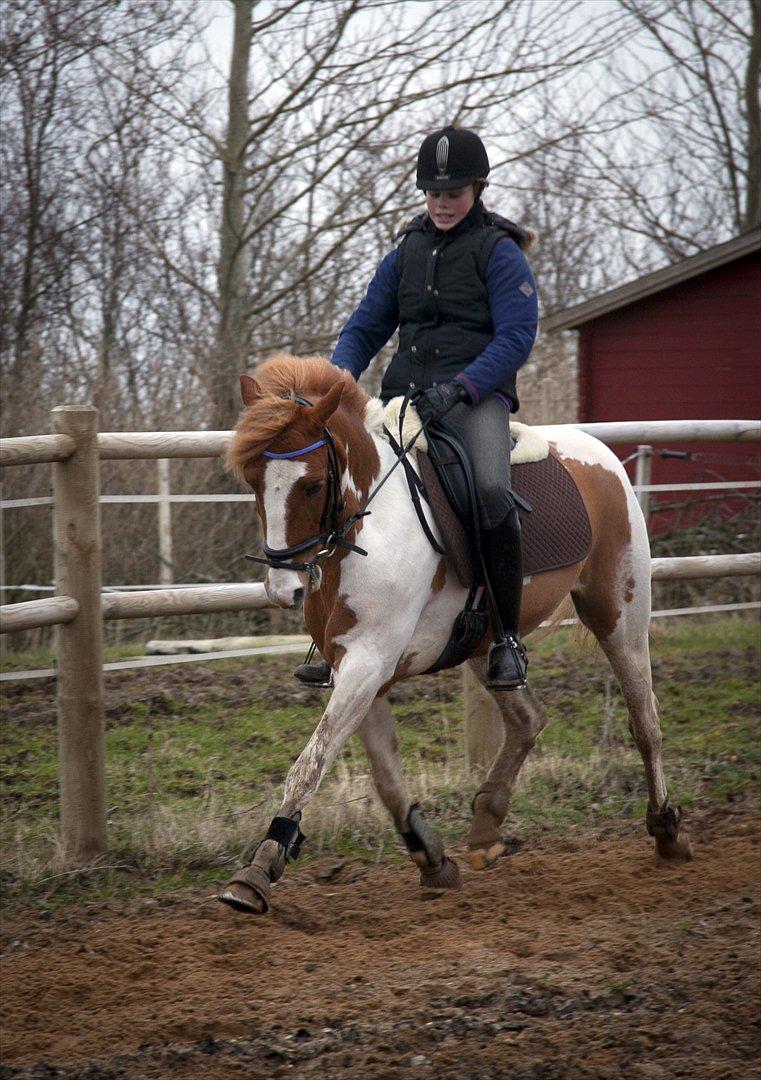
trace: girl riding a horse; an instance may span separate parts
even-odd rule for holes
[[[523,581],[520,522],[510,485],[510,413],[517,411],[516,373],[529,357],[536,335],[538,315],[535,281],[524,253],[532,244],[533,233],[485,209],[481,198],[490,169],[486,148],[477,133],[448,126],[425,137],[417,159],[417,187],[425,192],[427,211],[412,219],[398,235],[399,245],[382,260],[360,304],[342,330],[331,361],[357,379],[398,328],[400,343],[383,377],[380,397],[384,402],[411,392],[422,423],[447,428],[465,449],[476,487],[485,577],[489,581],[494,638],[488,661],[488,686],[509,691],[525,686],[527,660],[518,632]],[[301,665],[294,674],[304,682],[329,686],[331,669],[324,663]]]
[[[487,568],[494,578],[490,617],[497,630],[487,661],[488,634],[479,638],[469,662],[477,678],[491,689],[503,722],[504,742],[472,802],[473,818],[467,839],[468,859],[476,871],[492,866],[507,849],[501,831],[517,775],[548,718],[526,677],[519,635],[532,633],[570,596],[581,621],[595,635],[618,679],[627,706],[630,730],[643,761],[648,793],[646,824],[660,858],[685,861],[692,856],[680,809],[669,800],[662,764],[660,725],[650,666],[651,559],[646,524],[624,467],[608,447],[572,425],[533,429],[547,464],[570,480],[582,507],[587,539],[582,549],[533,571],[521,593],[520,537],[509,476],[508,412],[518,406],[514,374],[529,354],[536,326],[536,289],[523,253],[527,233],[484,209],[479,194],[489,165],[482,144],[474,134],[447,128],[425,140],[419,158],[418,185],[427,191],[428,212],[407,225],[398,248],[382,262],[365,298],[341,335],[333,360],[276,355],[240,382],[244,407],[231,442],[228,463],[254,491],[265,538],[266,590],[273,603],[292,609],[303,605],[306,626],[333,674],[335,688],[311,737],[287,774],[281,805],[248,865],[235,872],[218,898],[239,911],[261,914],[269,909],[272,887],[302,846],[301,816],[350,736],[357,732],[368,754],[374,784],[427,888],[458,889],[460,872],[420,808],[407,792],[388,694],[395,682],[435,669],[471,592],[450,560],[444,556],[429,507],[415,509],[402,462],[415,472],[416,463],[391,447],[382,404],[366,395],[355,380],[398,325],[401,343],[383,379],[382,399],[423,388],[416,405],[430,435],[446,424],[468,448],[477,483]],[[546,487],[537,495],[532,512],[556,502],[555,488]],[[558,535],[565,540],[569,519],[562,518]]]

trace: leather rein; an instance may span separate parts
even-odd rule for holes
[[[339,464],[332,433],[324,425],[322,438],[306,447],[283,453],[264,450],[263,457],[274,460],[291,460],[308,454],[324,446],[327,452],[327,484],[326,497],[321,519],[319,532],[289,547],[274,549],[263,543],[264,557],[245,554],[247,560],[263,564],[273,569],[307,573],[311,582],[319,587],[321,576],[320,559],[332,556],[339,547],[366,556],[369,552],[347,540],[346,536],[358,521],[372,512],[366,508],[410,450],[421,433],[422,427],[405,447],[395,447],[396,461],[369,495],[360,509],[341,522],[345,506],[341,489]],[[316,547],[320,548],[309,560],[293,561],[299,556]],[[302,406],[312,407],[312,402],[296,395],[295,401]],[[402,418],[409,399],[405,398],[401,414]]]

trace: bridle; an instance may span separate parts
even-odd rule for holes
[[[346,539],[346,535],[357,521],[370,511],[363,510],[352,515],[342,523],[340,519],[345,507],[340,481],[340,471],[333,437],[328,427],[324,425],[322,438],[306,447],[282,453],[265,450],[263,456],[272,460],[292,460],[311,453],[325,445],[327,454],[326,496],[319,527],[320,531],[290,547],[274,549],[263,543],[264,558],[246,554],[245,559],[266,565],[274,569],[308,573],[311,582],[319,583],[321,575],[318,561],[324,557],[331,557],[339,547],[366,556],[366,551]],[[321,548],[309,560],[298,562],[292,560],[315,547]],[[294,400],[300,405],[312,407],[312,403],[305,398],[296,396]]]
[[[326,499],[321,518],[319,532],[290,547],[274,549],[263,543],[264,558],[252,555],[244,556],[247,560],[263,564],[273,569],[307,573],[311,584],[318,589],[322,574],[319,561],[323,558],[332,556],[339,547],[366,556],[369,552],[347,540],[346,536],[360,519],[371,513],[367,507],[411,449],[423,430],[422,426],[406,445],[402,445],[401,435],[406,409],[411,397],[408,391],[401,407],[399,419],[399,447],[394,443],[396,460],[359,509],[342,523],[340,519],[345,507],[341,486],[338,459],[332,434],[327,425],[323,426],[322,438],[306,447],[283,453],[264,451],[263,456],[272,460],[292,460],[310,453],[325,445],[327,453],[327,482]],[[296,562],[292,560],[315,547],[320,548],[309,560]],[[295,395],[294,400],[300,405],[312,407],[312,402]],[[426,528],[424,518],[419,514]]]

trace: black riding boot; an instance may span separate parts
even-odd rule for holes
[[[525,686],[528,660],[518,634],[523,579],[520,520],[517,509],[513,507],[497,527],[483,530],[482,537],[484,566],[489,584],[494,627],[494,641],[489,650],[487,686],[496,689],[514,690]]]

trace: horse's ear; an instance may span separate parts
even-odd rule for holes
[[[313,409],[309,410],[310,418],[314,418],[317,422],[323,425],[327,422],[328,418],[335,412],[339,405],[346,382],[342,380],[335,383],[330,389],[316,404]]]
[[[240,385],[241,395],[244,405],[248,406],[252,405],[263,395],[263,391],[255,379],[244,373],[240,373]]]

